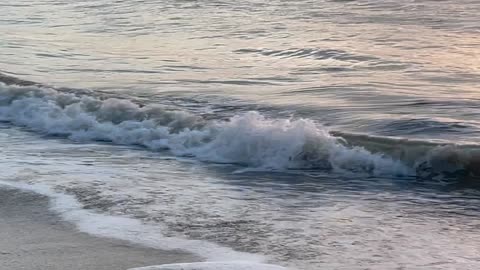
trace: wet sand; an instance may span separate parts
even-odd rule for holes
[[[174,263],[199,261],[198,257],[179,251],[165,251],[142,247],[137,245],[115,239],[99,238],[77,231],[74,226],[63,221],[55,214],[48,210],[48,198],[39,195],[0,186],[0,269],[19,270],[23,269],[34,270],[123,270],[135,267]]]

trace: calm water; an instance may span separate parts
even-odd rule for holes
[[[202,240],[190,242],[181,247],[209,258],[232,260],[247,253],[265,256],[266,262],[296,269],[474,269],[480,268],[479,228],[480,122],[480,0],[330,1],[207,1],[21,0],[14,3],[0,3],[0,104],[1,180],[51,188],[61,194],[71,194],[87,209],[101,214],[139,219],[143,225],[124,231],[140,243],[155,242],[161,248],[179,248],[162,242],[166,239]],[[216,243],[197,248],[198,243]]]

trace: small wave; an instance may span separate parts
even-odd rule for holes
[[[333,135],[340,136],[345,139],[346,145],[361,147],[372,153],[382,153],[396,160],[400,160],[406,165],[415,170],[415,175],[424,178],[429,178],[449,176],[452,177],[476,177],[480,176],[480,145],[476,144],[454,144],[450,142],[440,141],[434,141],[416,140],[386,137],[380,137],[358,134],[351,134],[339,132],[333,132]]]
[[[23,80],[19,79],[15,77],[10,76],[0,73],[0,82],[3,82],[4,84],[11,85],[23,85],[21,86],[35,85],[36,83],[31,81]]]
[[[259,49],[239,49],[234,52],[241,54],[252,53],[259,54],[264,56],[268,56],[288,58],[312,58],[318,60],[323,60],[332,59],[341,61],[352,62],[359,62],[379,60],[375,57],[360,55],[353,54],[343,50],[331,49],[304,48],[303,48],[292,48],[283,50]]]
[[[66,137],[76,141],[103,141],[126,145],[139,145],[155,151],[168,150],[175,155],[194,158],[208,162],[237,164],[251,168],[267,170],[310,169],[330,170],[378,175],[415,175],[423,177],[433,177],[439,175],[480,175],[480,147],[412,141],[330,132],[320,125],[309,119],[270,119],[255,111],[251,111],[236,115],[228,119],[208,119],[180,110],[173,110],[157,105],[142,106],[125,99],[95,97],[84,92],[64,91],[34,84],[12,85],[0,82],[0,120],[27,127],[35,131],[47,134]]]
[[[232,117],[226,120],[207,120],[184,111],[169,110],[161,106],[140,106],[128,100],[109,98],[104,100],[83,94],[66,93],[56,89],[32,85],[28,86],[8,85],[1,83],[0,88],[0,120],[27,127],[39,132],[60,136],[64,136],[76,141],[106,141],[119,144],[144,146],[152,150],[169,150],[176,155],[194,157],[204,161],[239,164],[252,167],[270,169],[316,168],[371,172],[376,174],[391,173],[406,173],[407,169],[401,163],[381,154],[373,154],[360,147],[347,147],[341,144],[338,138],[330,135],[327,130],[308,119],[291,120],[287,119],[269,119],[254,111]]]

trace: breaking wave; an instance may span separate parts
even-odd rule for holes
[[[480,171],[480,150],[474,146],[458,146],[347,134],[332,133],[310,119],[270,119],[254,111],[234,116],[226,120],[207,120],[194,114],[157,105],[142,106],[125,99],[109,98],[102,99],[84,93],[66,92],[61,90],[29,83],[10,82],[4,83],[0,82],[0,120],[27,127],[38,132],[52,135],[63,136],[75,141],[104,141],[126,145],[139,145],[155,151],[168,150],[175,155],[192,157],[204,161],[220,163],[231,163],[260,169],[275,170],[298,169],[317,169],[367,173],[375,175],[415,175],[425,177],[430,177],[452,173],[456,174],[477,175]]]

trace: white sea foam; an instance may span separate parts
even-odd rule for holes
[[[127,100],[111,99],[103,100],[90,96],[62,92],[54,89],[35,86],[14,86],[0,83],[0,120],[7,121],[44,133],[64,136],[77,141],[86,141],[99,140],[128,145],[141,145],[153,150],[167,149],[179,156],[191,156],[204,161],[241,164],[249,167],[265,169],[319,168],[371,173],[376,174],[410,174],[408,167],[401,162],[379,153],[372,153],[361,147],[349,147],[336,137],[330,135],[328,131],[309,119],[268,119],[257,112],[250,112],[235,116],[226,121],[214,120],[208,121],[187,112],[170,110],[160,106],[140,106]]]
[[[150,266],[130,269],[131,270],[286,270],[286,268],[274,265],[266,264],[251,263],[241,262],[203,262],[201,263],[190,263],[170,264],[154,266]]]
[[[167,250],[182,250],[196,254],[204,258],[209,261],[237,261],[249,263],[262,263],[266,258],[260,255],[238,252],[226,247],[223,247],[210,242],[198,240],[191,240],[175,237],[165,237],[157,227],[150,225],[145,225],[140,221],[132,218],[117,216],[110,216],[97,213],[82,208],[82,206],[73,196],[53,191],[50,187],[40,184],[35,184],[31,185],[17,182],[0,181],[0,185],[33,192],[39,194],[49,197],[51,200],[51,210],[59,214],[63,219],[76,225],[79,230],[96,236],[120,239],[152,248]]]

